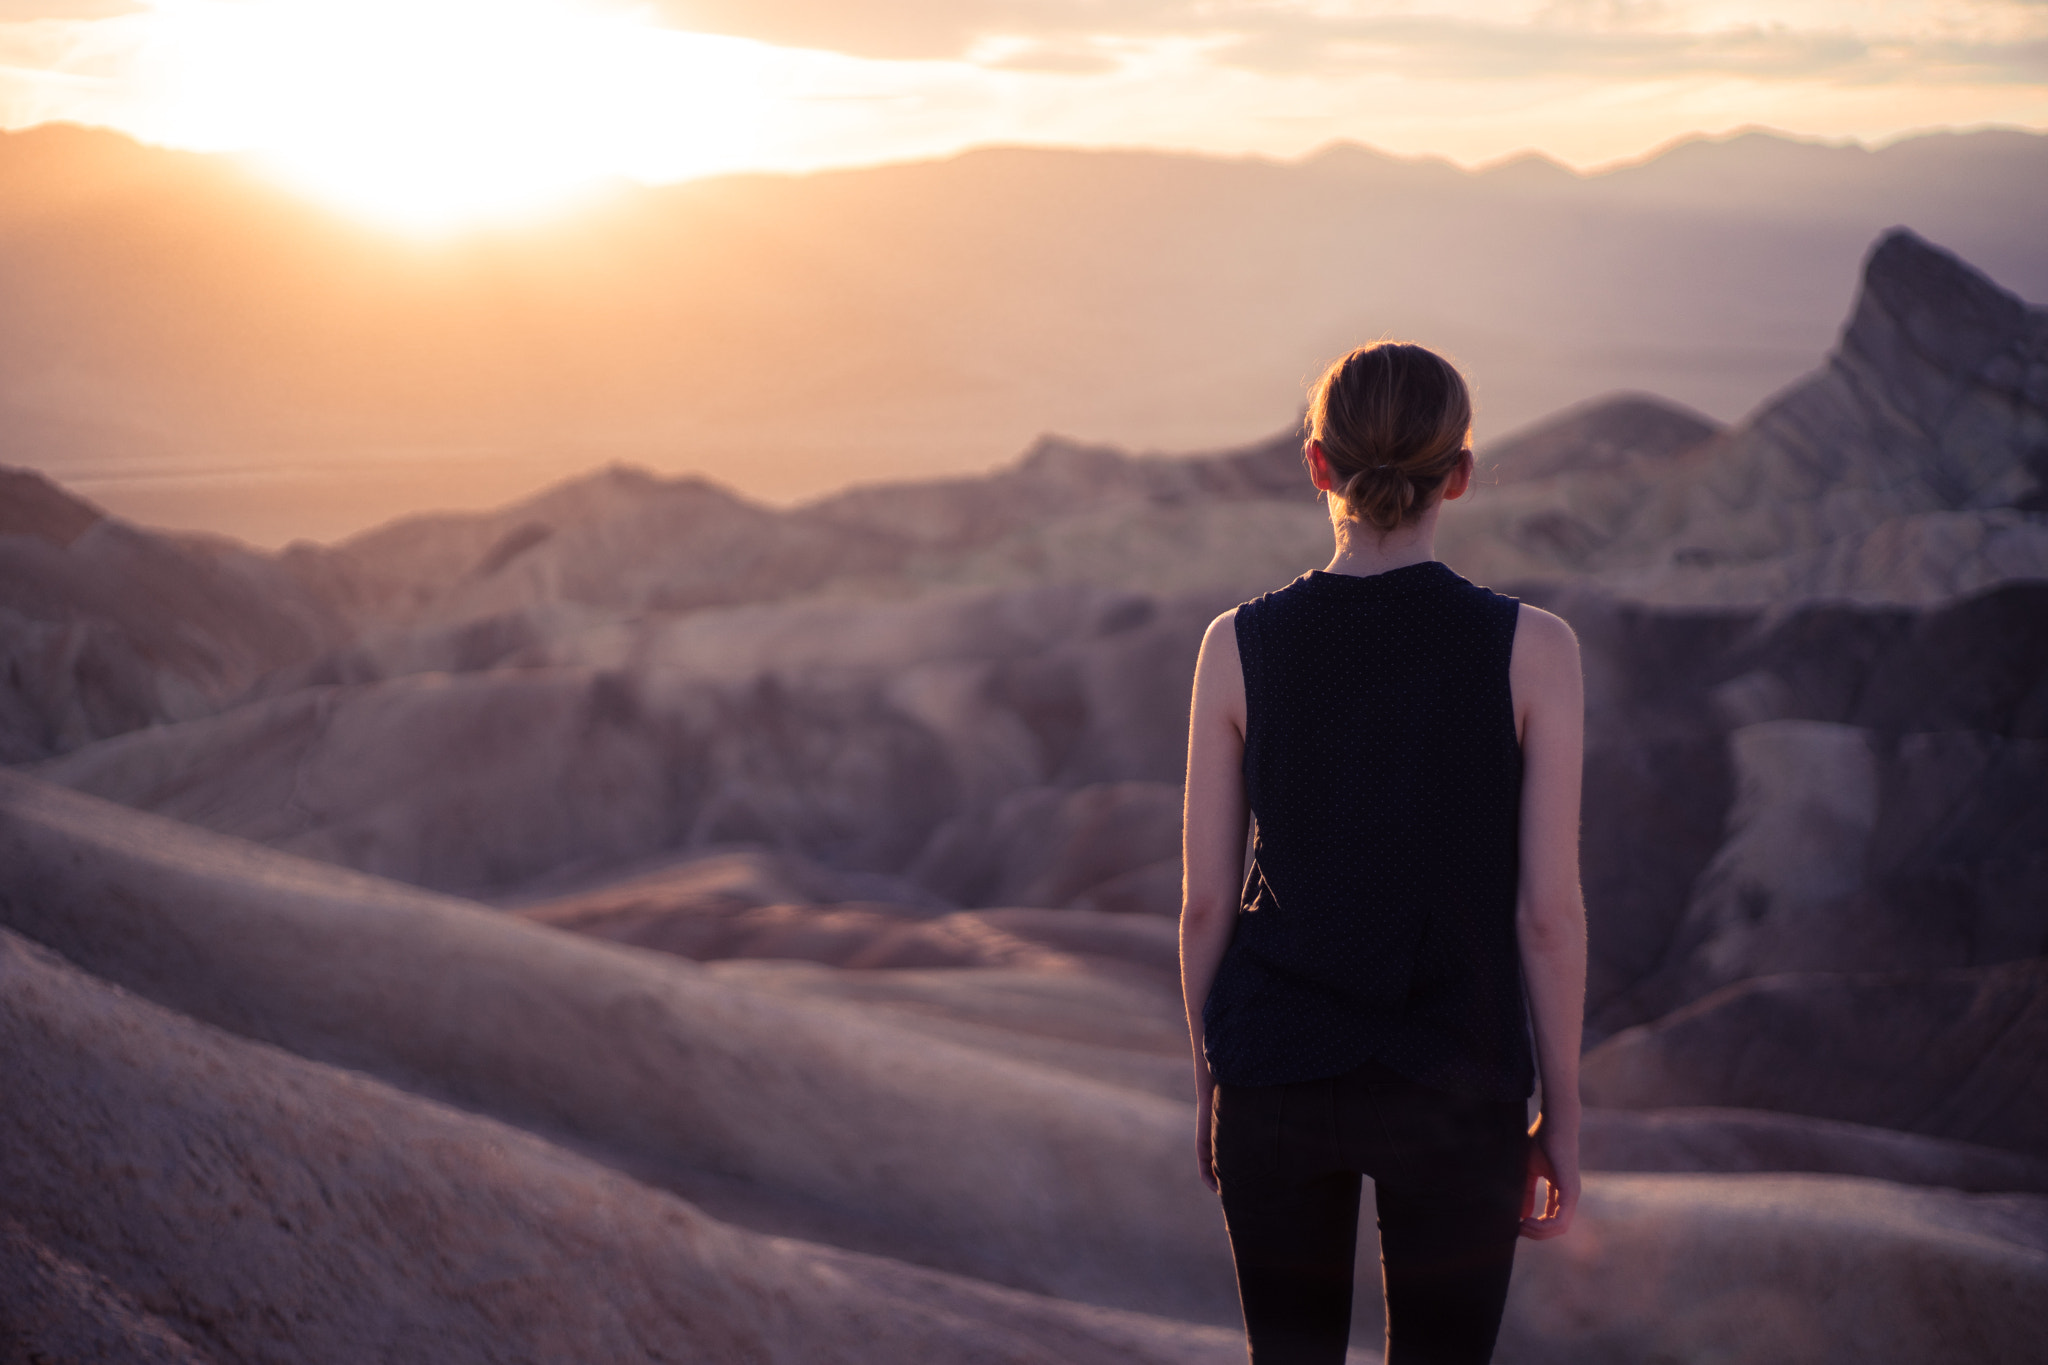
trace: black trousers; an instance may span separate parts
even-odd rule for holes
[[[1386,1365],[1481,1365],[1490,1359],[1507,1293],[1517,1238],[1528,1151],[1524,1102],[1468,1100],[1424,1088],[1374,1063],[1338,1078],[1267,1087],[1217,1086],[1212,1132],[1213,1150],[1254,1365],[1342,1365],[1348,1343],[1361,1174],[1375,1180],[1386,1304]]]

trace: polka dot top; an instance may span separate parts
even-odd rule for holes
[[[1258,1086],[1335,1076],[1375,1060],[1427,1086],[1480,1098],[1511,1100],[1529,1095],[1534,1077],[1515,929],[1521,765],[1508,675],[1519,602],[1472,584],[1434,560],[1367,577],[1314,572],[1239,608],[1234,620],[1248,706],[1243,772],[1256,832],[1239,917],[1204,1010],[1206,1049],[1214,1076],[1225,1084]]]

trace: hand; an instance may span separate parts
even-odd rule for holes
[[[1212,1193],[1221,1192],[1214,1167],[1212,1138],[1213,1100],[1213,1086],[1199,1089],[1197,1107],[1196,1144],[1198,1171],[1204,1184]]]
[[[1543,1241],[1563,1235],[1571,1225],[1581,1188],[1576,1133],[1563,1135],[1539,1121],[1536,1131],[1532,1133],[1522,1202],[1520,1236]],[[1536,1208],[1536,1187],[1540,1179],[1547,1188],[1541,1213]]]

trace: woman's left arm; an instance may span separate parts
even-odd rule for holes
[[[1577,639],[1563,619],[1524,604],[1522,608],[1510,668],[1524,756],[1516,927],[1543,1094],[1524,1200],[1523,1236],[1542,1240],[1563,1234],[1571,1225],[1581,1189],[1579,1059],[1586,976],[1587,937],[1578,861],[1584,722],[1584,687]],[[1539,1178],[1549,1188],[1542,1209],[1534,1207],[1534,1187]]]
[[[1233,610],[1215,619],[1205,634],[1197,665],[1191,705],[1183,829],[1183,899],[1180,924],[1180,961],[1184,1002],[1192,1047],[1197,1103],[1197,1151],[1199,1175],[1210,1189],[1217,1190],[1210,1136],[1214,1085],[1205,1056],[1202,1011],[1235,925],[1242,882],[1249,815],[1242,780],[1245,703]]]

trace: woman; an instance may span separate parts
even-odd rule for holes
[[[1583,700],[1576,638],[1560,618],[1468,583],[1432,557],[1438,514],[1471,484],[1470,398],[1456,369],[1421,346],[1383,342],[1334,362],[1312,389],[1304,456],[1313,485],[1329,497],[1336,551],[1328,566],[1215,619],[1202,644],[1194,683],[1186,791],[1181,959],[1198,1094],[1197,1153],[1201,1178],[1221,1195],[1254,1365],[1342,1362],[1347,1347],[1360,1174],[1375,1180],[1387,1313],[1386,1365],[1488,1361],[1499,1326],[1517,1237],[1552,1238],[1569,1229],[1578,1195],[1578,1069],[1586,938],[1577,864]],[[1541,1076],[1541,1116],[1529,1127],[1527,1098]]]

